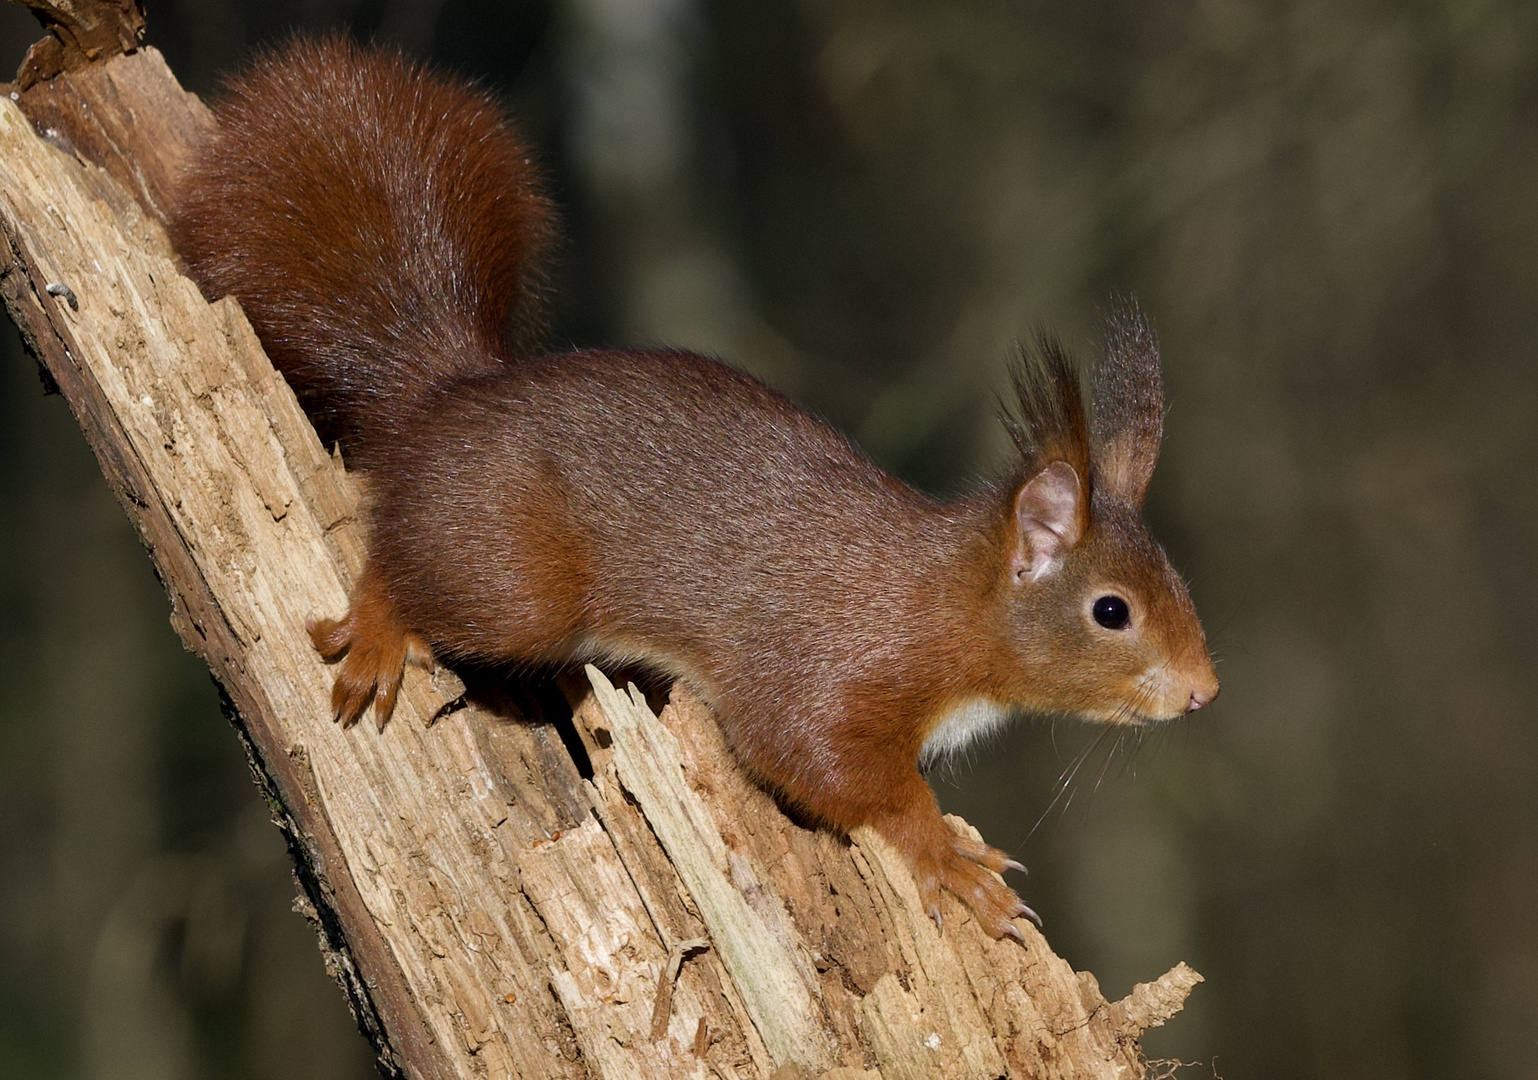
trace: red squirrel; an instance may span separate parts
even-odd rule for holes
[[[389,51],[335,38],[291,41],[234,78],[217,110],[219,133],[189,170],[173,218],[173,240],[207,297],[234,295],[323,435],[370,478],[370,556],[345,618],[311,623],[314,646],[336,665],[335,717],[350,725],[371,705],[381,726],[393,708],[405,661],[469,661],[515,668],[586,660],[637,661],[687,683],[711,705],[739,763],[790,806],[835,831],[871,825],[908,857],[921,895],[938,922],[940,887],[964,900],[991,936],[1022,936],[1012,919],[1032,914],[998,874],[1021,867],[1004,853],[956,834],[945,822],[919,765],[1019,711],[1067,713],[1127,726],[1171,719],[1212,701],[1219,686],[1189,594],[1138,515],[1162,438],[1163,395],[1156,339],[1135,310],[1113,315],[1090,407],[1068,354],[1045,340],[1016,365],[1012,468],[968,496],[941,502],[886,474],[844,436],[750,376],[709,357],[663,349],[538,353],[543,259],[553,240],[552,210],[526,148],[492,96]]]

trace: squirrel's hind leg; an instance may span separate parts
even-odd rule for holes
[[[407,661],[431,668],[434,659],[428,642],[405,627],[378,576],[367,566],[353,594],[348,614],[342,619],[310,619],[306,626],[315,648],[328,663],[340,663],[331,692],[334,719],[347,727],[357,722],[372,703],[377,726],[382,730],[393,711]]]

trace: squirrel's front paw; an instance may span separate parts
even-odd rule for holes
[[[938,890],[945,888],[968,906],[984,930],[995,939],[1008,935],[1023,943],[1025,939],[1013,920],[1023,915],[1040,926],[1041,920],[998,875],[1009,869],[1024,871],[1025,867],[997,849],[966,837],[954,836],[951,844],[917,867],[916,879],[925,907],[938,926],[942,924]]]
[[[332,688],[333,719],[348,727],[357,722],[372,703],[377,726],[382,730],[393,711],[407,660],[429,668],[432,663],[431,649],[421,637],[405,630],[387,609],[383,611],[359,598],[344,619],[310,619],[306,626],[315,648],[328,663],[341,662]]]

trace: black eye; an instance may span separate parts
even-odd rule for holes
[[[1111,630],[1119,630],[1126,627],[1130,619],[1130,612],[1127,602],[1121,597],[1114,595],[1105,595],[1096,600],[1093,607],[1093,615],[1098,625]]]

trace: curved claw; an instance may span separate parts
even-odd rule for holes
[[[393,713],[401,682],[400,673],[392,677],[388,677],[376,683],[373,699],[374,714],[378,730],[383,731],[387,720]]]
[[[1023,874],[1028,874],[1029,872],[1026,866],[1014,859],[1006,859],[1002,866],[1002,870],[1006,871],[1010,870],[1017,871]]]

